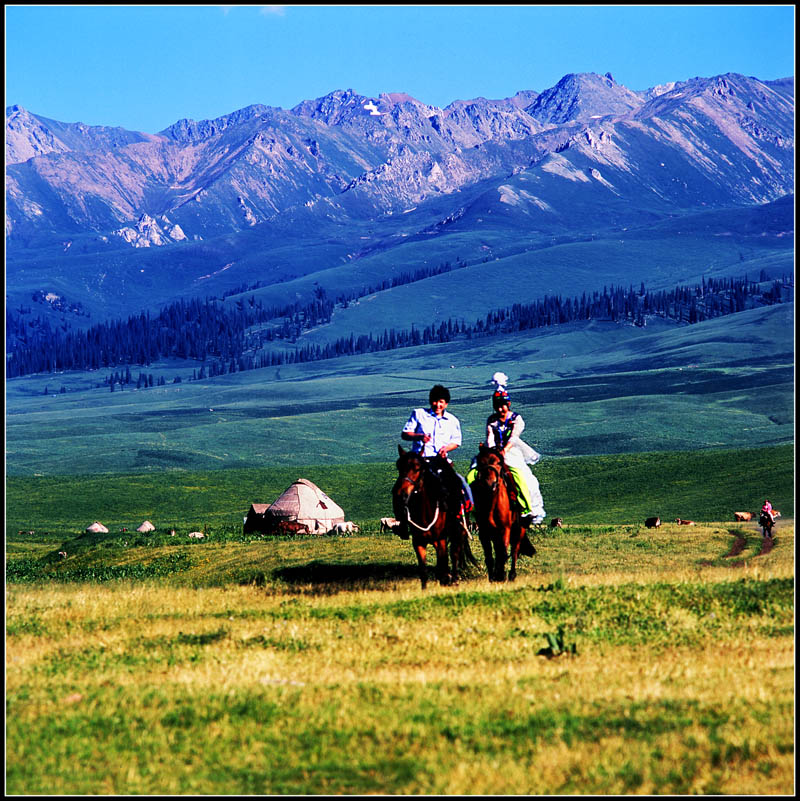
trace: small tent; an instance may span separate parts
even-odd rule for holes
[[[149,521],[145,520],[137,529],[137,532],[142,533],[147,533],[151,532],[155,530],[155,526]]]
[[[86,533],[108,533],[108,529],[103,525],[99,522],[96,521],[85,529]]]
[[[311,533],[324,534],[334,526],[345,521],[344,512],[335,502],[312,482],[301,478],[288,487],[264,513],[266,519],[275,521],[282,520],[291,521],[306,525]]]

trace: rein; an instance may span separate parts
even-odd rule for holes
[[[427,532],[431,530],[438,520],[440,509],[438,499],[435,506],[435,513],[432,521],[428,526],[424,527],[414,522],[411,517],[407,502],[405,505],[406,515],[407,520],[413,527],[422,532]],[[416,486],[416,482],[411,480],[408,476],[404,476],[400,484],[410,483],[414,489],[412,494],[419,491]]]
[[[484,464],[479,466],[478,471],[479,476],[483,473],[487,474],[490,473],[495,473],[496,477],[494,482],[490,486],[493,493],[497,493],[501,479],[501,469],[495,465]]]
[[[406,505],[406,516],[409,523],[417,529],[423,532],[429,531],[435,524],[438,518],[439,514],[439,505],[437,500],[436,506],[435,513],[434,517],[432,521],[428,526],[424,528],[416,523],[411,519],[410,512]]]

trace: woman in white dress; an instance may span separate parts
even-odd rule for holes
[[[492,379],[496,389],[492,397],[494,412],[487,420],[486,443],[487,447],[498,447],[502,449],[506,465],[516,484],[518,500],[522,509],[522,522],[524,527],[540,523],[546,516],[538,481],[529,468],[529,464],[536,464],[541,456],[520,438],[526,424],[521,415],[510,410],[511,403],[506,388],[508,377],[502,373],[495,373]],[[468,481],[474,480],[474,472],[472,468],[466,477]]]

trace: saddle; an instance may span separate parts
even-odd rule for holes
[[[445,507],[450,509],[451,503],[457,517],[462,515],[462,510],[466,511],[467,500],[465,496],[463,486],[452,465],[445,459],[438,455],[425,459],[430,474],[434,476],[440,486]]]

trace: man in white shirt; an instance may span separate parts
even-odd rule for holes
[[[461,445],[461,432],[459,420],[452,414],[446,411],[450,398],[449,389],[437,384],[431,390],[429,396],[430,409],[415,408],[401,433],[401,438],[412,442],[412,450],[427,458],[438,456],[446,458],[448,453]]]
[[[420,454],[428,461],[433,472],[439,476],[458,515],[463,507],[466,512],[472,508],[471,492],[464,478],[455,471],[448,454],[460,446],[462,439],[460,423],[457,417],[446,410],[450,400],[449,390],[441,385],[435,385],[429,393],[430,409],[415,408],[401,433],[401,438],[412,443],[411,450]],[[408,539],[408,530],[403,524],[398,532],[403,539]]]

